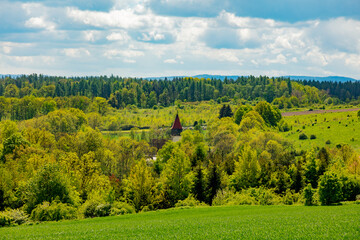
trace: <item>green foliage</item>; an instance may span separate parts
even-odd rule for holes
[[[143,207],[152,204],[155,198],[155,180],[152,175],[150,169],[147,165],[145,159],[141,159],[136,165],[134,165],[128,178],[126,182],[126,187],[127,193],[125,194],[130,202],[132,202],[135,207],[136,211],[140,211]]]
[[[111,206],[110,215],[113,216],[128,214],[136,213],[135,212],[135,208],[129,204],[125,202],[115,202],[111,204]]]
[[[207,198],[206,203],[210,205],[212,205],[213,200],[216,195],[217,191],[220,189],[221,183],[221,174],[216,164],[212,163],[209,167],[209,172],[207,176],[207,186],[206,184]]]
[[[66,177],[61,171],[57,164],[46,164],[43,168],[39,170],[36,174],[28,183],[27,188],[27,192],[25,193],[26,199],[27,209],[29,213],[39,204],[43,203],[44,201],[48,202],[52,202],[53,200],[57,200],[62,203],[77,204],[79,200],[78,199],[77,194],[70,185],[70,183]]]
[[[320,177],[319,184],[319,199],[322,205],[329,205],[331,204],[340,202],[342,199],[343,194],[342,189],[343,185],[339,176],[334,172],[328,172],[330,171],[324,173],[324,175]]]
[[[191,207],[200,206],[208,206],[204,203],[203,203],[196,199],[195,198],[191,193],[187,198],[183,200],[179,200],[175,205],[175,207],[183,207],[187,206]]]
[[[280,132],[287,132],[291,130],[292,128],[290,124],[286,121],[283,120],[285,119],[281,119],[279,123],[278,124],[278,128]]]
[[[72,219],[76,218],[76,210],[74,207],[67,205],[69,204],[62,203],[58,201],[54,201],[50,203],[45,201],[41,204],[37,205],[37,207],[36,208],[32,210],[31,215],[30,217],[35,221],[58,221],[66,219]]]
[[[194,179],[194,183],[192,192],[197,200],[201,202],[205,202],[206,198],[206,189],[205,191],[206,185],[205,180],[203,174],[203,170],[201,166],[198,166],[195,171]]]
[[[262,101],[255,106],[255,111],[257,111],[268,125],[272,126],[276,126],[281,119],[282,117],[280,112],[278,108],[271,106],[268,102]]]
[[[249,112],[245,114],[241,122],[240,123],[240,131],[245,132],[247,132],[252,129],[256,129],[263,130],[265,126],[265,122],[258,112],[254,111],[249,111]]]
[[[110,216],[114,216],[128,214],[135,213],[135,208],[127,203],[123,202],[119,202],[107,203],[103,200],[98,198],[88,199],[81,207],[81,210],[84,216],[84,217],[88,218],[99,217]]]
[[[3,147],[1,159],[4,161],[5,161],[5,156],[8,154],[12,154],[16,155],[13,157],[15,158],[19,157],[17,152],[15,151],[22,147],[24,148],[25,147],[29,145],[29,142],[24,139],[22,135],[18,133],[15,133],[3,141]]]
[[[232,117],[233,115],[233,113],[231,109],[230,105],[226,105],[224,104],[220,110],[219,117],[220,119],[226,117]]]
[[[312,206],[314,203],[314,189],[313,191],[312,187],[310,183],[304,188],[304,192],[303,192],[305,200],[305,206]]]
[[[301,133],[299,136],[299,140],[304,140],[308,139],[307,135],[305,133]]]
[[[244,188],[255,187],[258,185],[258,179],[260,175],[260,166],[258,162],[257,157],[256,151],[251,149],[250,145],[246,145],[243,150],[240,157],[238,162],[235,163],[235,171],[234,173],[231,177],[230,183],[230,187],[234,187],[238,191]]]
[[[237,192],[226,190],[219,191],[213,201],[213,205],[274,205],[282,203],[282,198],[275,194],[273,190],[260,187],[261,188],[253,188],[245,189],[240,192]]]
[[[0,225],[1,227],[6,226],[10,226],[11,224],[11,218],[7,215],[1,212],[0,213]]]
[[[165,185],[165,189],[167,200],[173,207],[178,200],[182,200],[186,198],[190,192],[192,187],[192,174],[190,174],[190,160],[183,151],[179,148],[175,148],[173,154],[170,158],[166,164],[161,176],[163,179]]]
[[[234,118],[235,123],[239,125],[242,120],[243,116],[247,113],[252,110],[252,107],[248,105],[243,105],[241,106],[236,110]]]

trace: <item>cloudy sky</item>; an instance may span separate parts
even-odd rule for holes
[[[93,0],[10,0],[0,0],[0,74],[23,74],[38,73],[67,76],[82,75],[104,75],[135,76],[140,77],[205,74],[238,75],[266,75],[270,76],[291,75],[303,75],[320,76],[339,75],[360,79],[360,0],[222,0]]]

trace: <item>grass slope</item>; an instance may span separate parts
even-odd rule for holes
[[[309,149],[317,146],[321,147],[326,145],[325,143],[328,139],[332,143],[327,146],[333,147],[338,144],[349,144],[359,151],[360,147],[360,123],[355,110],[351,112],[321,113],[322,114],[291,116],[284,117],[285,120],[292,125],[292,129],[290,132],[280,133],[286,138],[294,142],[294,146],[298,149]],[[305,140],[299,140],[300,133],[305,133],[309,139]],[[316,139],[311,140],[310,137],[312,134],[316,136]]]
[[[30,226],[20,226],[0,229],[0,239],[360,239],[360,205],[328,206],[313,207],[297,206],[241,206],[219,207],[207,207],[187,209],[173,209],[122,216],[90,219],[75,221],[65,221],[57,223],[47,223]]]

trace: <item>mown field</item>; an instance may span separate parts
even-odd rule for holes
[[[47,223],[30,226],[20,226],[0,229],[0,239],[360,239],[360,205],[353,204],[340,206],[316,206],[312,207],[298,206],[239,206],[217,207],[206,207],[186,209],[173,209],[129,215],[81,220]]]
[[[313,147],[319,146],[320,147],[325,146],[334,147],[338,144],[349,144],[359,151],[360,147],[360,122],[357,116],[357,111],[350,111],[348,112],[335,112],[306,115],[290,116],[284,117],[284,120],[292,125],[292,130],[281,134],[288,139],[294,142],[294,146],[298,149],[302,149],[307,150]],[[307,135],[308,139],[304,140],[299,140],[299,135],[304,132]],[[315,135],[316,139],[310,139],[311,135]],[[328,144],[325,143],[329,140]]]

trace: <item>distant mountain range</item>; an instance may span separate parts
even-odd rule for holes
[[[292,80],[305,80],[326,81],[339,82],[356,81],[360,81],[357,79],[347,77],[337,76],[320,77],[308,76],[283,76],[281,77],[289,78]],[[202,74],[193,76],[190,77],[198,78],[203,78],[207,79],[208,78],[212,78],[224,80],[225,78],[232,79],[236,79],[240,76],[236,75],[227,75],[229,76],[221,75],[217,75]],[[168,79],[166,80],[171,80],[177,77],[188,77],[190,76],[168,76],[164,77],[147,77],[143,79],[152,80],[158,79],[163,80]],[[0,78],[2,78],[10,76],[14,78],[21,76],[22,75],[6,75],[0,74]]]
[[[340,82],[355,81],[360,81],[358,80],[353,78],[337,76],[320,77],[304,76],[285,76],[283,77],[288,77],[292,80],[307,80],[324,81]]]
[[[292,80],[306,80],[325,81],[340,82],[355,81],[359,81],[356,79],[347,77],[335,76],[322,77],[306,76],[283,76],[281,77],[289,78]],[[219,75],[199,74],[201,75],[196,75],[191,77],[198,78],[203,78],[207,79],[208,78],[212,78],[224,80],[225,78],[232,79],[236,79],[240,76],[236,75],[229,75],[227,76],[223,75]],[[166,80],[171,80],[177,77],[190,77],[188,76],[169,76],[165,77],[149,77],[144,79],[152,80],[159,79],[163,80],[168,79]]]

